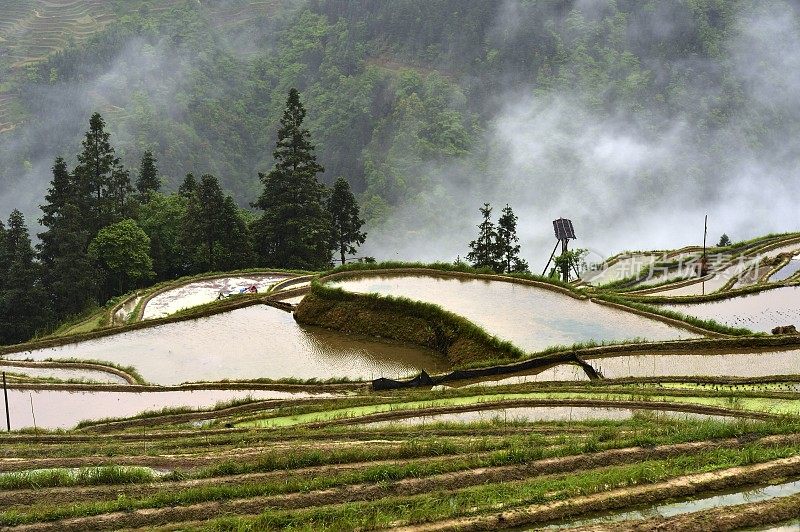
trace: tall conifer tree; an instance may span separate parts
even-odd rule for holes
[[[5,245],[8,255],[8,264],[4,289],[0,298],[0,334],[4,343],[15,343],[27,340],[38,330],[47,324],[49,320],[48,298],[41,282],[39,265],[35,261],[35,254],[22,213],[15,209],[8,219],[8,228],[5,232]]]
[[[110,134],[105,131],[105,123],[99,113],[94,113],[90,120],[90,126],[82,143],[83,150],[78,156],[78,165],[75,170],[77,182],[86,198],[87,206],[86,213],[89,231],[93,237],[102,227],[120,220],[125,216],[124,208],[128,193],[132,190],[128,173],[122,168],[113,148],[109,142]]]
[[[498,273],[524,272],[528,272],[528,263],[519,257],[520,251],[519,239],[517,235],[517,224],[518,218],[514,213],[511,207],[507,204],[503,210],[497,225],[497,249],[499,257],[498,266]]]
[[[497,231],[491,217],[492,209],[489,203],[486,203],[479,209],[483,217],[481,223],[477,226],[479,230],[478,238],[468,244],[471,250],[467,255],[467,260],[476,268],[487,268],[496,269],[498,261],[497,238]]]
[[[145,201],[150,193],[159,191],[161,184],[158,175],[158,171],[156,165],[156,160],[150,150],[144,152],[140,165],[138,177],[136,183],[136,189],[139,195],[140,201]]]
[[[259,177],[264,185],[264,191],[254,205],[265,212],[255,225],[257,249],[263,262],[270,265],[290,268],[321,269],[329,266],[331,258],[330,240],[331,230],[330,217],[325,205],[327,190],[317,179],[317,175],[325,170],[316,160],[309,132],[303,125],[306,112],[301,103],[297,89],[290,89],[284,114],[280,122],[277,145],[274,151],[275,167],[267,174],[260,173]]]
[[[355,253],[358,245],[363,244],[366,238],[366,233],[361,232],[364,221],[360,216],[358,203],[351,191],[349,184],[345,178],[339,177],[335,183],[328,204],[328,210],[330,214],[332,223],[332,236],[331,241],[332,249],[340,254],[341,264],[345,263],[345,255]]]
[[[45,197],[46,203],[41,206],[43,215],[39,222],[47,229],[39,235],[40,242],[37,246],[43,270],[42,274],[44,284],[50,296],[52,309],[58,318],[77,314],[84,310],[95,297],[97,285],[95,272],[87,255],[88,244],[92,237],[87,219],[88,200],[85,190],[75,176],[69,172],[65,161],[59,157],[55,161],[50,189]]]
[[[250,241],[245,223],[239,216],[237,208],[231,196],[225,196],[216,177],[204,174],[197,185],[195,192],[189,195],[183,241],[194,262],[196,271],[235,269],[247,265],[250,255]]]

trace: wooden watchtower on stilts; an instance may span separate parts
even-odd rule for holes
[[[561,255],[568,253],[568,243],[570,239],[576,239],[573,225],[570,219],[559,218],[553,221],[554,230],[557,241],[549,260],[543,271],[542,275],[545,276],[560,243],[561,247]],[[561,277],[564,282],[569,282],[570,274],[570,265],[567,261],[561,264]],[[573,264],[576,277],[579,277],[579,273]]]

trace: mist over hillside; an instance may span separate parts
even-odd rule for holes
[[[176,2],[156,11],[149,2],[129,2],[123,14],[87,40],[33,65],[6,69],[12,81],[2,87],[20,106],[18,126],[0,136],[0,216],[17,206],[35,221],[56,155],[64,155],[72,164],[91,112],[103,113],[122,161],[132,169],[145,149],[153,149],[171,189],[188,173],[214,173],[244,208],[254,200],[260,188],[256,172],[269,170],[280,111],[290,86],[300,88],[327,184],[344,175],[358,194],[369,228],[364,253],[383,258],[452,260],[466,253],[483,202],[491,202],[497,211],[509,202],[519,216],[523,252],[536,272],[553,247],[550,220],[562,216],[574,219],[580,245],[605,255],[627,248],[662,248],[701,243],[703,214],[709,213],[710,239],[726,232],[736,239],[798,228],[800,218],[795,203],[800,187],[800,149],[796,142],[800,119],[796,98],[800,85],[800,19],[793,2],[773,0],[653,2],[596,0],[523,2],[404,1],[386,2],[320,0],[259,4],[231,2]]]

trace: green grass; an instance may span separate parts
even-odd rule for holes
[[[635,485],[659,482],[682,475],[712,471],[767,461],[794,455],[800,448],[794,446],[774,448],[763,448],[751,445],[738,449],[724,449],[665,460],[651,460],[633,464],[561,475],[550,476],[519,482],[495,483],[436,494],[428,494],[406,497],[386,497],[374,502],[341,504],[289,511],[267,510],[258,517],[224,517],[202,525],[206,530],[245,530],[316,529],[349,530],[367,528],[384,528],[403,523],[414,524],[463,516],[533,504],[540,504]]]
[[[769,432],[769,426],[711,422],[695,422],[679,423],[672,427],[647,422],[643,432],[628,432],[623,437],[617,429],[622,423],[595,424],[597,429],[588,438],[581,436],[545,438],[539,435],[516,436],[493,442],[479,440],[456,442],[444,442],[432,439],[409,442],[395,448],[379,450],[365,446],[329,452],[317,451],[271,453],[256,464],[237,461],[204,469],[190,476],[179,474],[169,476],[161,489],[155,493],[139,497],[123,495],[115,499],[97,502],[76,502],[67,506],[42,504],[22,510],[12,510],[0,514],[0,523],[10,525],[146,508],[157,508],[206,502],[319,490],[340,486],[367,483],[391,482],[409,478],[420,478],[449,472],[526,463],[544,458],[554,458],[625,447],[687,441],[698,438],[735,436],[747,433]],[[386,456],[408,462],[369,465],[358,469],[314,476],[284,477],[254,481],[243,479],[238,484],[204,485],[187,488],[170,487],[170,480],[209,478],[224,475],[295,469],[329,464],[365,461]],[[750,449],[723,450],[652,462],[669,468],[681,463],[687,467],[673,471],[691,471],[691,466],[702,464],[713,469],[734,463],[750,463],[787,455],[789,447],[765,448],[752,445]],[[602,468],[596,470],[545,477],[511,485],[528,485],[556,479],[602,476],[616,468]],[[127,482],[124,475],[109,475],[99,479],[85,478],[85,484],[110,484]],[[413,459],[437,456],[442,459],[416,463]],[[145,476],[132,478],[131,482],[150,482]],[[29,486],[21,480],[13,490]],[[70,485],[48,481],[47,486]],[[633,466],[618,466],[618,470],[626,470]],[[71,482],[68,477],[58,481]]]
[[[25,489],[37,489],[85,485],[109,485],[150,482],[157,480],[158,476],[151,469],[142,467],[112,466],[103,466],[74,469],[47,469],[28,471],[0,473],[0,489],[4,490]]]
[[[251,427],[286,427],[294,425],[342,419],[351,419],[378,413],[406,410],[418,412],[417,416],[425,416],[427,409],[441,407],[454,407],[480,404],[486,407],[485,410],[504,408],[504,401],[525,400],[582,400],[623,401],[645,401],[702,406],[740,410],[744,412],[764,412],[787,415],[800,415],[800,400],[754,397],[694,395],[675,395],[653,391],[627,391],[623,388],[616,390],[531,392],[527,393],[498,393],[413,401],[371,404],[303,412],[281,416],[278,409],[272,417],[241,422],[238,426]],[[619,408],[625,408],[624,404]]]

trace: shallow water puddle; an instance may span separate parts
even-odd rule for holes
[[[8,358],[101,360],[136,368],[148,382],[165,385],[187,382],[269,378],[327,379],[331,378],[370,379],[380,377],[405,377],[424,369],[430,373],[447,371],[450,367],[448,361],[437,353],[412,346],[387,343],[313,327],[299,326],[291,314],[265,305],[256,305],[250,307],[195,320],[172,323],[63,346],[12,354]]]
[[[301,392],[295,393],[266,390],[206,390],[143,392],[85,391],[75,392],[60,390],[29,390],[11,389],[8,393],[11,426],[12,430],[35,426],[47,429],[71,428],[81,421],[134,416],[146,411],[152,411],[175,407],[185,407],[194,409],[211,408],[219,403],[250,398],[255,400],[318,397],[329,396],[323,393],[315,395]]]
[[[429,276],[401,275],[379,276],[372,275],[330,283],[330,285],[354,292],[406,297],[411,299],[435,304],[464,317],[483,327],[489,332],[526,350],[540,350],[550,346],[571,344],[586,341],[618,341],[638,338],[661,340],[698,337],[698,335],[632,313],[603,306],[587,300],[579,300],[551,290],[510,282]]]
[[[791,286],[771,289],[756,293],[713,302],[673,305],[662,305],[665,308],[703,319],[711,319],[732,327],[742,327],[759,332],[768,332],[777,326],[790,325],[794,324],[800,327],[800,287]]]
[[[538,526],[534,528],[517,528],[511,530],[532,530],[568,528],[629,520],[640,520],[658,517],[669,517],[706,510],[714,508],[759,502],[779,497],[784,497],[800,493],[800,480],[795,480],[790,482],[752,489],[678,502],[660,504],[637,510],[620,513],[611,514],[564,523],[555,524],[547,527]]]
[[[276,282],[287,278],[289,276],[273,274],[274,275],[250,275],[201,280],[177,287],[157,295],[148,302],[143,313],[143,319],[149,319],[167,316],[184,309],[212,302],[218,298],[220,293],[227,295],[234,295],[251,286],[255,285],[260,293]]]

